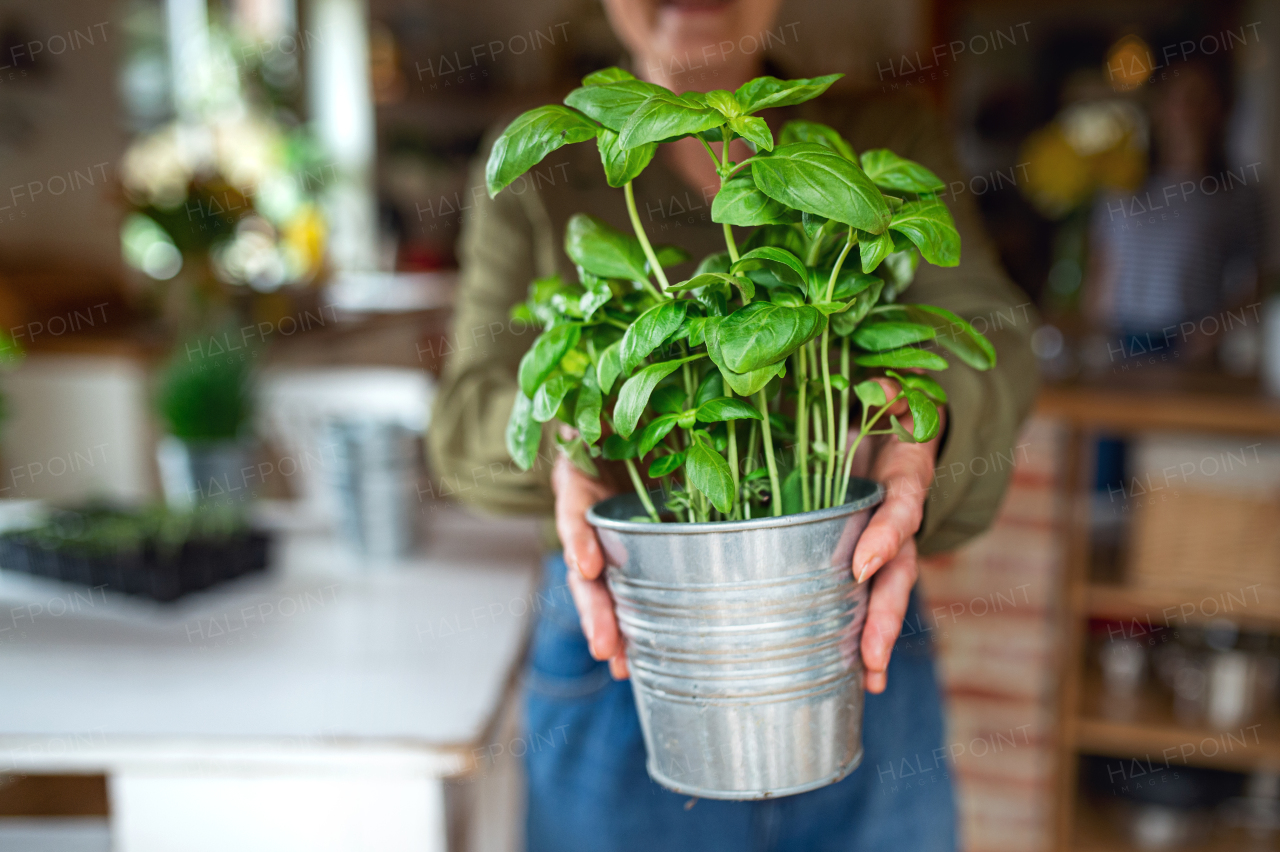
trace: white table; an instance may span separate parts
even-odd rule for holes
[[[509,706],[519,660],[536,608],[537,535],[533,522],[478,520],[448,509],[433,512],[433,536],[422,557],[394,567],[366,567],[321,532],[293,530],[281,535],[273,570],[165,606],[0,570],[0,773],[104,773],[108,775],[114,852],[331,852],[444,852],[449,839],[472,848],[509,849],[518,836],[518,762]],[[446,806],[447,780],[479,778]],[[477,802],[498,812],[476,813]]]

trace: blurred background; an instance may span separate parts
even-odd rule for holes
[[[459,226],[480,190],[467,174],[489,128],[523,109],[560,98],[586,73],[622,58],[597,0],[527,3],[505,0],[0,0],[0,683],[0,850],[518,849],[522,753],[572,744],[574,731],[524,732],[512,714],[519,662],[536,610],[537,523],[473,517],[452,501],[469,483],[433,477],[420,450],[439,369],[451,353],[519,327],[450,334]],[[739,49],[766,52],[790,77],[845,72],[841,87],[879,97],[928,99],[947,120],[962,172],[943,200],[973,199],[1026,305],[1012,315],[968,318],[979,329],[1029,322],[1046,387],[1017,446],[969,465],[974,474],[1015,469],[997,525],[963,550],[927,562],[921,580],[932,618],[905,631],[939,656],[949,702],[948,752],[867,768],[894,794],[947,772],[957,779],[965,850],[1280,849],[1280,183],[1280,4],[1273,2],[902,0],[892,3],[786,0],[775,28]],[[697,199],[672,199],[647,214],[663,230],[710,215]]]

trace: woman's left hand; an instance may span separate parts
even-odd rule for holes
[[[885,487],[885,500],[877,509],[855,548],[852,565],[855,580],[873,579],[861,644],[865,673],[865,688],[870,693],[882,693],[887,685],[887,670],[892,650],[900,632],[912,589],[918,577],[917,551],[914,537],[922,522],[924,503],[929,491],[946,422],[946,409],[939,407],[942,424],[937,438],[921,444],[903,442],[893,435],[869,436],[858,450],[854,471],[880,483]],[[891,411],[909,432],[913,424],[906,402],[901,400]],[[881,379],[890,399],[899,392],[897,382]]]

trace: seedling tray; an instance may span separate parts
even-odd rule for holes
[[[166,602],[246,574],[263,571],[268,564],[270,535],[247,527],[214,534],[197,533],[180,541],[163,541],[145,535],[117,548],[105,548],[99,543],[91,547],[81,542],[54,541],[37,530],[16,531],[0,535],[0,568],[51,578],[82,586],[97,587]],[[59,519],[63,523],[77,513],[62,512]]]

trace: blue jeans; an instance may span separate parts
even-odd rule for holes
[[[612,681],[606,664],[592,660],[565,583],[566,564],[558,553],[545,561],[540,614],[528,662],[526,702],[528,795],[527,852],[686,852],[761,852],[842,850],[848,852],[953,852],[956,844],[954,799],[943,737],[941,700],[929,646],[934,634],[923,625],[914,596],[888,671],[888,689],[881,695],[867,695],[863,728],[864,757],[860,767],[840,782],[807,793],[771,800],[745,802],[697,800],[667,790],[648,778],[642,736],[630,683]]]

